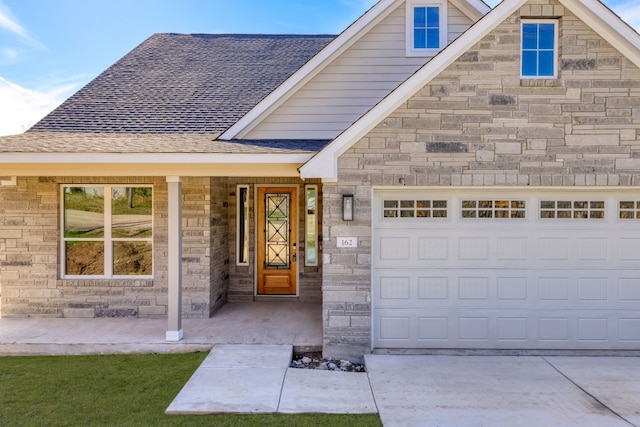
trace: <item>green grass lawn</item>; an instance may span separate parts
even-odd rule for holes
[[[31,357],[0,357],[0,425],[5,426],[294,426],[381,426],[378,415],[331,415],[313,414],[291,415],[232,415],[224,414],[193,416],[164,415],[166,409],[208,353],[190,353],[192,354],[146,355],[63,356]]]

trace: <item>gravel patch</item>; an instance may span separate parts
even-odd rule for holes
[[[314,352],[312,353],[303,353],[295,354],[290,365],[292,368],[336,371],[353,372],[365,372],[365,368],[363,364],[355,364],[346,360],[326,359],[322,359],[322,352]]]

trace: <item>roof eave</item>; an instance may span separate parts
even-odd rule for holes
[[[292,176],[299,177],[298,168],[312,157],[312,152],[290,154],[283,153],[255,154],[169,153],[0,153],[0,168],[6,176],[165,176],[169,175],[188,176],[259,176],[263,177]]]

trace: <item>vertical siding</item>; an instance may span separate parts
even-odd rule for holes
[[[405,5],[403,4],[328,66],[288,100],[245,136],[250,139],[285,139],[296,138],[319,139],[332,139],[353,123],[429,60],[429,57],[407,57],[405,38]],[[449,43],[467,29],[473,22],[454,6],[449,4],[448,31],[449,29]]]

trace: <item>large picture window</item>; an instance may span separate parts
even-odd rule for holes
[[[153,211],[152,186],[92,185],[90,186],[64,186],[62,193],[63,204],[62,215],[62,276],[67,277],[109,277],[152,276],[153,270]]]

